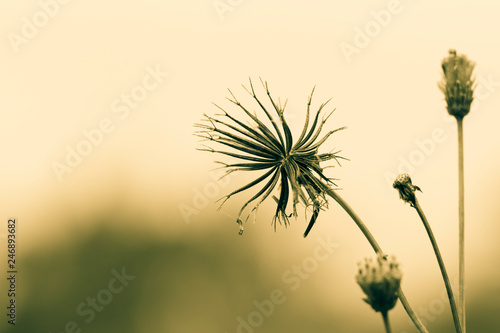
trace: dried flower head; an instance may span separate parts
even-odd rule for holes
[[[406,173],[398,175],[393,184],[393,187],[398,190],[401,199],[407,203],[409,203],[413,208],[415,205],[415,190],[421,191],[419,187],[415,185],[413,185],[410,176]]]
[[[442,60],[443,77],[441,81],[438,85],[444,94],[447,104],[447,109],[450,115],[460,119],[469,113],[471,104],[473,100],[474,80],[472,74],[475,66],[474,62],[470,60],[464,55],[457,55],[455,50],[449,50],[449,56]]]
[[[252,97],[267,119],[264,123],[255,112],[251,112],[237,100],[233,93],[229,90],[232,98],[227,98],[245,114],[248,122],[243,121],[216,105],[223,113],[212,117],[205,115],[205,123],[194,125],[202,130],[196,133],[205,139],[230,148],[230,150],[217,150],[207,147],[200,150],[226,155],[236,159],[235,163],[229,164],[220,162],[226,170],[225,175],[238,171],[260,171],[260,175],[253,181],[225,196],[221,205],[232,196],[265,182],[263,186],[243,205],[238,214],[237,221],[240,226],[240,235],[243,231],[241,216],[248,205],[254,201],[254,207],[248,214],[245,220],[256,210],[262,202],[272,194],[275,188],[279,187],[279,198],[274,197],[277,203],[276,212],[272,222],[276,229],[276,221],[287,225],[291,216],[297,216],[296,206],[300,201],[307,207],[312,207],[313,212],[306,235],[316,220],[321,209],[327,205],[326,193],[334,183],[332,179],[325,176],[320,162],[338,159],[337,152],[319,153],[318,149],[331,135],[342,128],[332,130],[320,138],[323,126],[334,110],[320,119],[321,112],[328,102],[321,104],[310,125],[310,109],[313,92],[309,97],[304,127],[297,140],[293,142],[292,134],[284,115],[285,106],[275,102],[270,93],[266,82],[261,81],[270,104],[267,108],[257,96],[250,79],[250,89],[244,88]],[[293,211],[289,216],[286,212],[291,195]],[[277,114],[278,123],[274,118],[271,113]],[[265,124],[270,123],[272,127]]]
[[[398,298],[397,292],[400,286],[402,275],[397,262],[394,256],[387,258],[385,256],[379,255],[376,260],[369,258],[365,259],[364,263],[358,263],[358,273],[356,276],[356,280],[367,297],[363,300],[369,304],[375,311],[384,313],[392,309],[395,305]]]

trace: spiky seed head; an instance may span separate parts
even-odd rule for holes
[[[237,159],[233,164],[221,163],[227,174],[237,171],[251,171],[261,173],[255,180],[225,196],[222,205],[230,197],[260,184],[264,184],[241,208],[236,220],[240,226],[240,235],[243,230],[242,226],[250,214],[255,211],[263,201],[270,197],[275,198],[277,205],[275,215],[272,221],[276,229],[276,222],[287,225],[290,216],[297,216],[296,206],[300,201],[307,207],[311,207],[313,212],[305,236],[317,218],[319,213],[328,203],[326,198],[327,192],[332,190],[333,179],[326,177],[323,172],[322,162],[339,159],[338,152],[319,153],[320,146],[334,133],[342,128],[332,130],[320,137],[324,125],[333,110],[321,119],[321,112],[328,102],[321,104],[314,117],[310,117],[311,94],[308,101],[304,126],[298,138],[294,141],[284,113],[285,106],[275,102],[269,91],[267,83],[261,80],[267,96],[267,102],[258,97],[250,79],[250,89],[244,87],[255,101],[256,105],[264,116],[262,121],[256,112],[252,112],[240,103],[232,92],[230,100],[243,114],[247,119],[243,120],[219,107],[224,113],[213,117],[206,116],[205,122],[194,125],[201,129],[196,134],[204,139],[225,147],[230,150],[216,150],[209,147],[200,150],[221,154]],[[253,209],[249,212],[246,219],[240,218],[247,206],[256,201]],[[292,199],[292,214],[287,213],[289,199]],[[274,197],[273,192],[277,187],[279,191],[279,198]]]
[[[358,273],[355,278],[357,282],[367,297],[363,300],[367,303],[377,312],[386,312],[394,308],[398,298],[397,293],[400,286],[402,275],[399,265],[394,256],[387,257],[387,256],[378,255],[376,260],[369,258],[365,258],[364,262],[358,263]]]
[[[416,201],[415,192],[416,190],[421,191],[419,187],[415,185],[413,185],[410,177],[407,173],[403,173],[398,175],[393,183],[393,187],[398,190],[401,199],[407,203],[409,203],[413,208],[415,205],[415,199]]]
[[[475,65],[475,63],[462,54],[458,55],[456,51],[451,49],[448,56],[442,60],[443,77],[441,81],[438,85],[444,94],[449,114],[460,120],[469,113],[471,104],[473,100],[473,94],[475,86],[474,80],[472,76]]]

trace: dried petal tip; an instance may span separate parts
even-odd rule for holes
[[[395,257],[393,256],[387,258],[379,255],[376,261],[370,258],[358,264],[359,269],[355,279],[367,297],[363,300],[369,304],[375,311],[384,313],[394,308],[398,298],[397,292],[400,286],[402,275]]]
[[[393,184],[393,187],[399,191],[400,197],[402,200],[414,207],[416,198],[415,197],[415,190],[421,191],[419,187],[415,185],[413,185],[410,176],[406,173],[398,175]]]
[[[449,56],[442,60],[443,77],[441,81],[438,85],[444,94],[447,104],[448,113],[458,119],[461,119],[469,113],[471,104],[473,100],[474,80],[472,74],[475,66],[474,62],[469,60],[465,55],[457,55],[457,51],[453,49],[449,50]]]

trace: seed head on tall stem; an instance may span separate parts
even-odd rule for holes
[[[465,279],[465,243],[464,180],[464,160],[463,137],[463,119],[470,111],[475,85],[474,79],[472,75],[474,70],[475,64],[464,55],[457,55],[456,50],[449,50],[449,56],[442,60],[443,77],[441,81],[438,85],[444,94],[447,105],[448,113],[456,118],[457,122],[458,142],[458,162],[459,196],[458,210],[459,220],[459,299],[460,319],[464,333],[466,330],[465,289],[464,291]]]
[[[409,175],[405,173],[398,175],[392,186],[399,192],[400,197],[405,203],[409,203],[417,212],[422,221],[428,235],[440,268],[447,292],[454,322],[455,328],[457,333],[462,333],[462,329],[459,314],[451,285],[446,269],[445,265],[436,240],[430,225],[415,195],[416,191],[421,191],[419,187],[413,184]]]

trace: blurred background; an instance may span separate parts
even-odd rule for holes
[[[432,225],[452,281],[458,280],[457,153],[455,120],[447,115],[443,95],[436,86],[441,77],[440,63],[451,47],[475,61],[477,89],[472,111],[465,119],[466,281],[469,332],[499,332],[500,227],[498,197],[500,163],[498,125],[500,121],[500,51],[498,40],[500,4],[495,1],[311,1],[307,2],[223,0],[191,1],[32,1],[0,2],[1,41],[0,82],[0,199],[2,270],[6,271],[7,218],[17,217],[18,275],[17,326],[10,326],[3,315],[0,332],[199,332],[383,332],[382,318],[361,300],[364,296],[354,280],[357,262],[374,253],[349,217],[334,202],[319,218],[307,239],[302,238],[310,213],[302,211],[288,228],[270,226],[275,203],[267,202],[245,226],[245,233],[239,237],[235,214],[254,191],[235,196],[218,212],[216,200],[256,176],[234,174],[219,181],[213,154],[200,152],[193,125],[206,114],[218,113],[212,101],[241,117],[226,99],[229,88],[252,109],[257,109],[240,85],[261,77],[268,82],[274,98],[288,99],[286,114],[295,133],[302,127],[309,92],[316,86],[313,109],[331,97],[330,108],[337,108],[326,126],[329,130],[347,125],[324,145],[325,152],[336,148],[348,160],[326,172],[337,180],[340,193],[361,216],[386,252],[396,255],[404,271],[403,288],[414,310],[421,315],[431,332],[453,332],[451,312],[441,296],[445,288],[430,244],[416,212],[398,198],[391,182],[399,172],[408,172],[423,191],[418,198]],[[390,314],[393,332],[416,332],[400,303]],[[7,280],[0,279],[1,308],[7,307]]]

